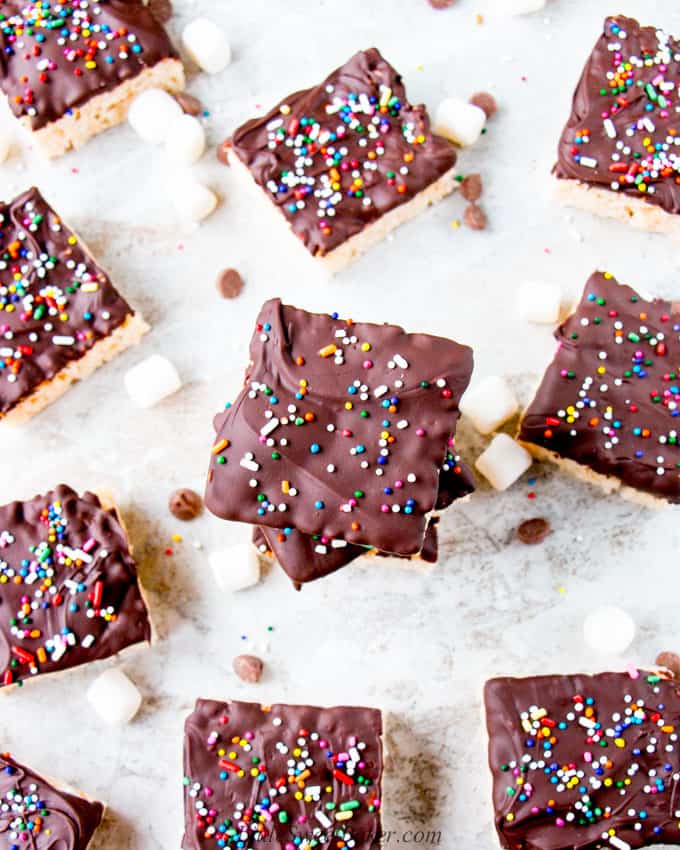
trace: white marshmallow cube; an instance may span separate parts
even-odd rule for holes
[[[585,641],[590,648],[601,653],[619,654],[625,652],[633,641],[636,631],[635,622],[627,612],[615,606],[602,606],[592,611],[586,616],[583,627]]]
[[[198,222],[208,217],[216,209],[218,201],[217,197],[211,189],[198,181],[191,179],[185,179],[179,181],[171,187],[171,200],[178,213],[184,218],[194,222]]]
[[[9,156],[11,148],[11,139],[9,133],[0,126],[0,164],[6,161]]]
[[[87,692],[87,698],[97,715],[106,723],[112,726],[121,726],[129,722],[134,718],[142,704],[142,695],[132,681],[120,669],[109,669],[103,673],[92,683]]]
[[[235,592],[252,586],[258,583],[260,578],[260,562],[255,549],[251,542],[236,544],[226,548],[214,551],[208,555],[208,560],[213,572],[216,583],[220,590],[226,592]]]
[[[162,89],[149,89],[139,94],[132,103],[128,111],[128,122],[135,131],[144,141],[155,144],[161,144],[168,136],[170,124],[183,114],[181,107],[173,97]]]
[[[561,290],[556,284],[527,281],[520,286],[518,300],[518,308],[520,316],[527,321],[542,324],[556,324],[559,318],[561,303]]]
[[[165,398],[178,391],[182,385],[181,379],[174,365],[166,358],[155,353],[128,370],[124,377],[125,386],[129,396],[136,405],[142,408],[150,408]]]
[[[476,429],[483,434],[490,434],[512,417],[518,411],[518,404],[515,394],[505,379],[498,376],[489,376],[465,392],[460,403],[460,409],[463,415],[469,418]]]
[[[474,144],[479,138],[486,124],[486,114],[482,109],[459,98],[451,97],[443,100],[437,109],[433,128],[434,132],[462,146],[468,146]]]
[[[496,436],[487,448],[477,460],[475,465],[477,469],[491,484],[498,491],[506,490],[532,465],[532,457],[525,449],[506,434],[502,433]]]
[[[165,143],[165,148],[169,158],[172,162],[182,165],[190,165],[200,159],[206,148],[205,132],[202,124],[193,116],[186,114],[182,114],[171,121]]]
[[[219,73],[231,63],[231,49],[224,33],[220,28],[207,18],[198,18],[187,24],[182,33],[182,42],[185,49],[193,61],[204,71],[211,74]]]
[[[546,0],[497,0],[497,6],[499,10],[506,14],[515,15],[521,15],[533,13],[544,9],[546,5]]]

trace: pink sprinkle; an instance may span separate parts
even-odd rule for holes
[[[592,756],[591,752],[587,751],[583,753],[583,758],[586,763],[591,763],[592,761]]]
[[[401,480],[397,480],[394,484],[395,488],[399,489],[403,487],[403,481]]]
[[[419,437],[421,437],[425,436],[426,433],[424,429],[420,428],[419,427],[416,431],[416,435]]]
[[[636,666],[631,663],[627,667],[627,671],[631,679],[636,680],[639,678],[640,673]]]
[[[367,361],[364,361],[363,366],[364,368],[369,369],[373,367],[373,361],[369,360],[365,360]]]
[[[381,507],[381,511],[384,513],[388,513],[389,511],[390,510],[388,505],[386,504],[382,504]]]

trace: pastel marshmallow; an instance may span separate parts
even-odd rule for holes
[[[171,187],[171,200],[178,213],[184,218],[194,222],[199,222],[211,215],[217,207],[218,200],[216,195],[210,188],[199,182],[189,178],[181,181]]]
[[[602,653],[620,654],[626,651],[633,641],[636,633],[636,624],[630,615],[624,610],[614,606],[602,606],[592,611],[586,616],[583,627],[584,638],[588,646],[595,651]]]
[[[133,129],[144,141],[155,144],[161,144],[168,136],[171,123],[183,115],[182,109],[176,100],[164,90],[156,88],[147,90],[139,94],[131,104],[128,111],[128,122]]]
[[[230,46],[223,31],[209,19],[200,17],[186,25],[182,33],[182,43],[190,58],[204,71],[211,74],[219,73],[230,64],[232,56]]]
[[[165,149],[170,160],[174,163],[182,165],[190,165],[199,160],[206,150],[206,139],[203,125],[193,116],[186,114],[182,114],[171,122],[165,142]]]
[[[454,97],[450,97],[443,100],[437,109],[433,126],[434,132],[462,146],[468,146],[474,144],[479,138],[486,124],[486,114],[482,109],[462,99]]]
[[[90,686],[87,692],[87,699],[97,715],[107,724],[113,726],[121,726],[130,722],[138,712],[142,703],[142,695],[132,681],[120,669],[109,669],[100,675]]]
[[[520,286],[518,297],[518,310],[521,317],[527,321],[542,324],[556,324],[559,319],[561,304],[561,290],[557,285],[549,283],[527,281]]]
[[[125,386],[129,396],[138,407],[145,408],[151,408],[165,398],[178,391],[182,385],[181,379],[174,365],[166,358],[157,354],[153,354],[127,371],[124,377]]]
[[[260,579],[260,562],[256,551],[250,542],[248,542],[217,550],[209,554],[208,559],[217,585],[220,590],[226,592],[236,592],[252,586],[258,583]]]
[[[475,465],[477,469],[489,482],[495,489],[500,491],[508,489],[516,480],[528,470],[532,463],[532,457],[523,447],[505,433],[496,435],[487,448],[477,460]]]
[[[460,407],[462,414],[471,420],[475,428],[482,434],[490,434],[512,417],[518,411],[518,401],[508,382],[504,378],[497,376],[489,376],[466,391],[461,400]]]

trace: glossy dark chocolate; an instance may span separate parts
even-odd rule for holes
[[[526,411],[520,427],[520,439],[548,449],[604,475],[615,477],[628,486],[674,503],[680,502],[680,449],[677,441],[680,428],[680,317],[667,300],[646,300],[629,287],[618,283],[611,274],[598,272],[589,279],[577,309],[557,330],[558,349],[533,400]]]
[[[379,710],[355,707],[323,708],[275,704],[271,706],[233,701],[199,700],[185,724],[184,767],[185,831],[181,850],[210,850],[215,847],[236,848],[268,847],[277,850],[347,847],[356,850],[377,850],[381,845],[382,718]]]
[[[115,511],[102,509],[98,497],[90,492],[81,496],[62,484],[53,491],[25,502],[16,502],[0,507],[0,687],[114,655],[126,647],[151,639],[151,628],[148,613],[139,588],[135,563],[131,555],[127,538]]]
[[[514,850],[627,850],[655,844],[680,845],[680,802],[677,797],[680,768],[677,731],[680,727],[680,685],[641,671],[632,673],[604,673],[596,675],[544,676],[523,679],[501,678],[489,681],[485,689],[486,718],[489,737],[489,762],[493,780],[495,824],[502,847]]]
[[[459,401],[472,372],[472,350],[453,341],[422,334],[406,334],[399,326],[363,324],[293,308],[272,299],[262,308],[251,344],[251,363],[246,376],[246,385],[234,404],[216,418],[216,433],[206,494],[206,506],[219,517],[277,528],[291,527],[310,535],[321,535],[400,554],[416,554],[422,547],[428,515],[436,504],[440,471],[456,428]]]
[[[276,530],[258,526],[253,531],[253,544],[264,554],[269,554],[275,558],[294,583],[301,584],[321,578],[332,573],[368,553],[374,553],[378,558],[382,554],[376,550],[322,537],[304,535],[294,529]],[[440,491],[435,508],[442,509],[474,491],[474,482],[470,470],[456,457],[453,464],[442,470],[440,477]],[[431,518],[428,524],[424,543],[418,557],[426,563],[437,563],[438,549],[437,518]],[[406,559],[410,556],[398,556]]]
[[[330,74],[320,85],[290,95],[261,118],[252,119],[235,131],[230,145],[257,183],[286,218],[293,232],[313,255],[324,256],[379,218],[412,198],[452,168],[456,161],[455,149],[448,141],[432,133],[426,107],[409,104],[401,77],[375,48],[356,53],[347,63]]]
[[[176,54],[163,27],[141,0],[70,0],[64,3],[53,0],[0,0],[0,89],[6,95],[10,107],[16,118],[28,118],[32,129],[37,130],[61,118],[94,97],[107,91],[167,58],[176,58]]]
[[[134,314],[132,309],[118,293],[103,270],[37,190],[32,188],[7,204],[0,203],[0,418],[36,391],[70,363],[81,358],[100,340],[108,336]]]
[[[101,803],[85,799],[77,795],[55,787],[52,783],[13,759],[8,753],[0,754],[0,847],[9,850],[86,850],[103,817],[104,808]]]
[[[577,180],[609,189],[618,194],[645,200],[674,215],[680,212],[680,142],[677,112],[680,101],[680,42],[656,27],[641,27],[636,20],[619,15],[606,18],[601,35],[587,63],[574,95],[572,112],[560,139],[555,173],[559,178]]]

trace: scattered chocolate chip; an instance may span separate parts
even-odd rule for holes
[[[217,146],[216,153],[218,161],[224,165],[229,166],[228,152],[229,152],[231,145],[230,140],[226,140]]]
[[[162,24],[166,23],[173,17],[173,8],[171,0],[148,0],[148,7],[156,21]]]
[[[544,541],[551,531],[550,523],[545,518],[533,518],[522,522],[517,529],[517,536],[522,543],[529,545],[533,545],[538,544]]]
[[[176,518],[183,521],[189,521],[199,516],[202,511],[202,500],[200,495],[191,489],[183,488],[175,491],[169,496],[168,506],[171,514]]]
[[[233,659],[233,669],[236,675],[243,681],[249,683],[258,683],[263,673],[264,664],[262,660],[256,656],[250,655],[239,655]]]
[[[428,0],[431,7],[438,10],[447,8],[453,5],[456,0]]]
[[[491,118],[497,111],[498,107],[495,99],[491,94],[484,92],[477,92],[469,100],[470,103],[482,109],[486,113],[487,118]]]
[[[182,109],[184,113],[196,117],[204,112],[204,107],[200,100],[191,94],[184,92],[182,92],[175,95],[176,100]]]
[[[464,211],[463,218],[465,225],[471,229],[479,231],[484,230],[487,226],[487,217],[481,207],[474,203],[470,203]]]
[[[672,673],[674,678],[680,679],[680,655],[672,652],[664,651],[659,654],[656,659],[655,665],[666,668]]]
[[[237,297],[242,291],[244,284],[241,276],[237,270],[233,269],[226,269],[219,274],[216,283],[217,290],[222,298],[229,299]]]
[[[483,188],[481,174],[475,173],[465,177],[461,184],[461,193],[464,199],[471,202],[476,201],[481,197]]]

